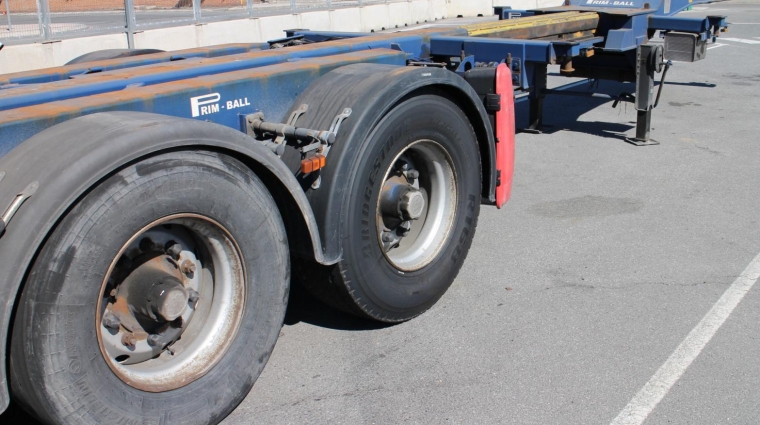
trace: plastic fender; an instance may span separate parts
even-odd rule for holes
[[[497,208],[501,208],[510,199],[511,195],[514,168],[515,150],[515,123],[514,94],[511,71],[507,65],[502,63],[496,69],[496,93],[501,96],[501,108],[496,113],[495,121],[496,145],[496,168],[497,172],[496,203]]]
[[[304,250],[313,251],[314,260],[323,263],[335,263],[324,257],[314,217],[307,199],[296,179],[283,163],[270,150],[243,133],[215,124],[154,114],[131,112],[110,112],[89,115],[71,120],[45,130],[18,146],[0,160],[0,171],[5,171],[6,175],[0,185],[0,211],[4,211],[19,192],[32,182],[38,182],[39,187],[34,195],[22,205],[0,238],[0,356],[0,412],[6,409],[9,398],[6,377],[6,344],[12,309],[24,277],[38,250],[61,217],[91,188],[101,180],[128,163],[171,149],[191,148],[231,152],[250,166],[260,175],[271,191],[268,181],[278,180],[280,184],[273,196],[292,197],[286,206],[291,213],[290,222],[301,215],[311,240],[305,235],[298,243]]]

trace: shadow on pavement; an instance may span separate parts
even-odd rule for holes
[[[616,109],[611,108],[613,100],[591,97],[566,96],[553,94],[545,97],[544,104],[543,125],[540,133],[551,134],[561,131],[567,131],[588,134],[618,140],[623,143],[627,132],[635,128],[636,111],[633,104],[622,102],[618,104]],[[635,93],[635,85],[631,83],[622,83],[602,81],[598,84],[590,85],[582,84],[566,90],[578,93],[601,93],[613,96],[618,96],[622,93]],[[611,116],[623,113],[630,114],[631,122],[624,124],[605,121],[581,121],[580,118],[585,114],[599,107],[608,108]],[[516,117],[516,126],[521,133],[529,122],[529,102],[526,96],[517,100],[515,107]]]
[[[312,296],[294,277],[291,285],[291,289],[289,303],[284,322],[285,326],[291,326],[301,322],[320,327],[345,331],[364,331],[382,329],[389,327],[393,325],[360,318],[328,306]]]
[[[665,85],[670,85],[687,86],[705,88],[713,88],[717,87],[717,85],[713,83],[709,83],[689,82],[671,82],[666,80]]]
[[[633,135],[631,131],[636,128],[636,114],[634,104],[621,102],[617,106],[617,110],[612,110],[612,100],[599,98],[555,95],[548,95],[544,101],[544,115],[542,133],[551,134],[561,131],[567,131],[587,134],[624,141],[625,137]],[[566,91],[585,93],[601,93],[613,96],[618,96],[622,93],[635,93],[635,84],[609,81],[604,80],[593,84],[577,84]],[[605,121],[597,122],[580,121],[581,117],[588,112],[602,106],[608,108],[615,114],[630,114],[631,120],[626,124]],[[529,103],[527,97],[518,98],[515,106],[516,114],[516,125],[519,133],[529,124]],[[705,88],[715,88],[717,84],[697,82],[680,82],[666,81],[665,85],[687,86]],[[663,99],[667,98],[667,88],[663,88]],[[655,86],[655,90],[659,90],[659,81]],[[657,109],[652,113],[657,114]],[[548,75],[560,75],[554,73]]]

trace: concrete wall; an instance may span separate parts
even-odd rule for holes
[[[0,53],[0,74],[62,65],[73,58],[85,53],[96,50],[119,48],[127,48],[127,38],[122,34],[98,36],[24,45],[6,46]]]
[[[315,30],[362,32],[378,31],[459,16],[491,16],[493,5],[509,5],[517,9],[524,9],[559,5],[562,0],[408,0],[410,1],[351,8],[308,12],[275,16],[148,30],[134,34],[135,48],[153,48],[165,50],[174,50],[237,42],[261,42],[284,37],[283,29],[304,28]],[[127,48],[126,34],[114,34],[24,45],[6,46],[0,54],[0,74],[62,65],[73,58],[95,50],[118,48]]]
[[[493,0],[468,0],[464,1],[452,0],[446,0],[447,17],[456,17],[460,15],[464,17],[481,15],[488,16],[492,14]]]
[[[519,9],[523,10],[539,8],[559,6],[563,4],[563,0],[497,0],[493,0],[493,6],[510,6],[514,9]]]
[[[559,6],[563,4],[563,0],[446,0],[446,5],[448,17],[455,17],[459,15],[466,16],[476,16],[480,14],[487,16],[491,15],[493,6],[510,6],[514,9],[530,9]]]

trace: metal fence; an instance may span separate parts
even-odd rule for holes
[[[0,0],[0,41],[6,44],[16,44],[113,33],[127,33],[130,40],[135,31],[156,28],[293,13],[396,2],[405,2],[410,0]]]

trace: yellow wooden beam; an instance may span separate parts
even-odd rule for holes
[[[508,38],[530,39],[584,31],[595,30],[598,24],[599,18],[598,13],[570,11],[570,12],[551,13],[527,17],[476,24],[462,27],[468,31],[469,36]]]

